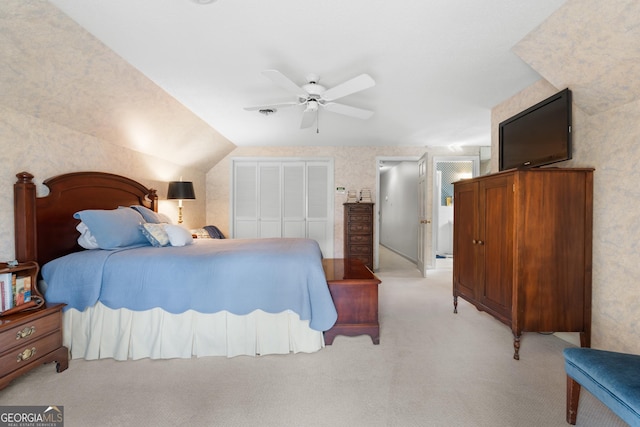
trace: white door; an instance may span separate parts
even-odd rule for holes
[[[258,236],[258,185],[257,162],[243,162],[234,165],[233,197],[234,197],[233,234],[233,238],[254,238]]]
[[[432,257],[431,238],[431,220],[429,216],[428,191],[428,171],[427,152],[418,161],[418,251],[418,259],[417,266],[425,278],[428,267],[433,265]]]
[[[282,233],[281,192],[281,165],[277,162],[272,163],[264,162],[260,162],[258,165],[258,238],[265,238],[281,237]]]
[[[305,210],[306,188],[305,162],[283,162],[283,214],[282,216],[283,230],[282,236],[295,238],[302,237],[306,237],[306,214]]]
[[[319,244],[325,258],[331,258],[333,255],[333,219],[332,214],[333,210],[332,189],[330,185],[332,171],[328,162],[307,162],[307,209],[306,213],[307,223],[307,228],[306,233],[307,237],[316,240]]]

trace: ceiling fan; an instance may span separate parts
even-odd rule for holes
[[[375,82],[368,74],[362,74],[329,89],[319,84],[319,76],[315,74],[306,75],[307,83],[300,86],[277,70],[265,70],[261,73],[279,86],[297,97],[296,101],[285,102],[260,106],[244,107],[248,111],[257,111],[267,114],[275,112],[279,108],[283,108],[295,106],[305,106],[301,124],[301,129],[310,127],[316,122],[318,111],[321,107],[332,112],[364,120],[369,118],[373,115],[373,111],[354,107],[332,101],[375,86]]]

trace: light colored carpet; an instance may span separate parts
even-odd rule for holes
[[[67,371],[56,375],[53,365],[44,365],[21,377],[0,393],[0,405],[64,405],[66,426],[337,426],[536,426],[565,426],[565,376],[561,349],[570,345],[554,336],[529,333],[522,338],[521,360],[514,361],[511,329],[461,300],[458,313],[452,314],[451,261],[444,260],[425,278],[421,278],[415,266],[381,247],[380,266],[380,307],[381,343],[374,347],[369,337],[337,337],[332,345],[316,353],[278,356],[222,358],[213,357],[187,360],[94,361],[72,360]],[[587,392],[583,390],[577,426],[622,426],[626,425]]]

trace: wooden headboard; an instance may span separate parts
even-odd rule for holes
[[[114,174],[99,172],[78,172],[61,175],[47,179],[43,183],[49,190],[49,195],[37,198],[35,185],[33,181],[34,176],[27,172],[21,172],[16,175],[18,179],[14,186],[15,250],[17,260],[21,262],[36,261],[41,265],[51,260],[64,255],[82,250],[77,241],[79,234],[75,228],[80,221],[72,217],[76,211],[88,209],[114,209],[120,206],[143,205],[157,212],[157,197],[156,190],[147,188],[141,184],[128,178]]]

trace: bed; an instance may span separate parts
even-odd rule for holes
[[[37,261],[41,267],[41,289],[49,303],[60,302],[67,304],[63,317],[64,345],[69,348],[72,358],[96,359],[109,358],[120,360],[148,358],[156,359],[222,356],[281,354],[319,351],[324,345],[323,332],[334,325],[337,315],[322,267],[322,255],[316,242],[308,239],[191,239],[191,235],[168,233],[169,240],[157,233],[158,228],[169,231],[169,227],[154,220],[158,209],[156,192],[129,178],[103,172],[79,172],[62,175],[45,180],[42,186],[50,192],[42,196],[37,196],[32,174],[23,171],[14,186],[16,257],[19,261]],[[126,221],[133,221],[142,216],[137,225],[143,237],[133,242],[121,237],[129,225],[112,226],[97,232],[102,248],[88,250],[79,245],[78,225],[82,223],[95,231],[105,223],[104,218],[127,217]]]

